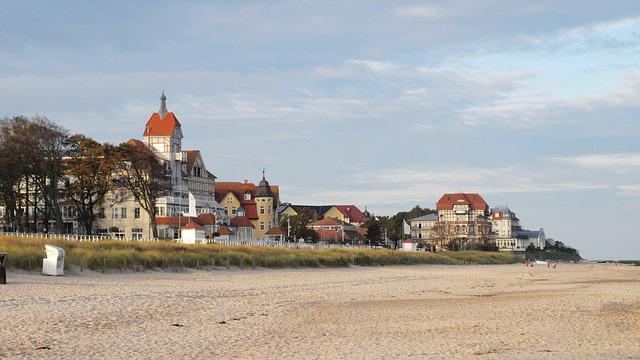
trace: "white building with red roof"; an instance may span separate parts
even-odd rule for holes
[[[438,245],[445,248],[457,248],[464,247],[470,243],[476,243],[485,244],[489,242],[491,230],[490,214],[488,205],[480,195],[475,193],[454,193],[450,194],[444,194],[437,203],[438,222],[435,228]]]
[[[204,214],[212,214],[213,216],[201,219],[195,224],[204,227],[205,233],[211,233],[216,230],[217,226],[225,221],[225,209],[215,200],[215,175],[207,167],[199,150],[187,150],[182,147],[183,136],[182,125],[174,113],[167,110],[166,97],[163,90],[159,111],[152,114],[145,125],[142,140],[129,140],[130,144],[149,150],[159,161],[163,162],[171,179],[171,189],[163,196],[157,199],[156,212],[158,225],[164,225],[158,228],[158,238],[180,239],[179,231],[188,220],[185,216],[189,211],[190,200],[195,207],[194,217]],[[150,221],[147,215],[132,197],[122,191],[108,194],[106,201],[106,216],[97,222],[97,233],[115,233],[118,237],[139,239],[137,238],[151,238]],[[213,219],[217,224],[210,224]],[[190,199],[189,194],[193,195]]]

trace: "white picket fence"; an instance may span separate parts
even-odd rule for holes
[[[371,249],[372,247],[365,245],[355,245],[341,244],[319,243],[289,242],[284,242],[268,240],[244,240],[224,239],[216,238],[218,239],[206,240],[212,243],[223,245],[238,246],[251,246],[268,247],[291,248],[320,249],[349,248],[347,249]],[[119,238],[106,235],[93,235],[34,233],[8,232],[0,232],[0,236],[6,236],[41,239],[61,239],[70,241],[89,242],[95,242],[107,240],[129,241],[152,242],[156,242],[160,240],[156,239],[141,239]]]
[[[34,233],[10,232],[0,232],[0,236],[7,236],[28,238],[47,239],[60,239],[72,241],[87,242],[94,242],[108,240],[133,241],[152,242],[159,241],[156,239],[134,239],[113,237],[109,235],[91,235],[69,234]]]

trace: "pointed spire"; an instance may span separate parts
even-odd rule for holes
[[[159,115],[162,120],[166,115],[168,112],[166,105],[166,97],[163,89],[162,94],[160,100],[161,100],[160,104]]]
[[[265,168],[263,168],[262,171],[262,180],[265,180]]]

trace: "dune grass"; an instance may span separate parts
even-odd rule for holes
[[[368,266],[426,264],[505,264],[518,262],[522,259],[514,254],[507,253],[472,251],[431,253],[382,250],[342,249],[296,249],[249,246],[226,246],[214,244],[204,245],[187,245],[169,242],[155,242],[151,243],[118,241],[81,242],[61,240],[25,238],[6,236],[0,236],[0,252],[7,252],[8,256],[5,264],[7,268],[34,271],[41,269],[45,243],[61,247],[66,250],[65,269],[88,269],[96,271],[122,270],[139,271],[159,269],[207,268],[205,269],[230,267],[249,268],[257,267],[274,268],[301,267],[343,267],[351,265]]]

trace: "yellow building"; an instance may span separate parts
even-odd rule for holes
[[[270,186],[263,173],[263,177],[258,186],[245,180],[245,182],[216,182],[215,192],[217,201],[226,208],[227,214],[230,218],[239,217],[245,217],[249,219],[254,227],[253,235],[255,239],[261,240],[265,238],[267,232],[278,225],[278,216],[276,209],[279,204],[279,186]]]

